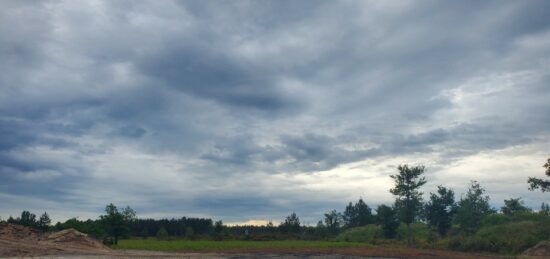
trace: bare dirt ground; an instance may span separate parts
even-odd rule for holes
[[[453,259],[480,258],[486,259],[491,258],[506,258],[499,257],[434,250],[427,250],[403,248],[377,247],[324,249],[275,249],[218,251],[195,253],[180,253],[128,250],[113,250],[88,236],[73,229],[44,234],[29,228],[12,224],[0,223],[0,257],[17,258],[25,257],[44,258],[316,258],[320,259],[347,258],[445,258]]]
[[[0,223],[0,257],[21,256],[31,256],[57,254],[105,254],[111,253],[111,249],[84,234],[73,229],[69,229],[53,233],[45,234],[30,228],[18,225],[4,223]]]
[[[534,247],[530,248],[523,253],[524,256],[538,256],[543,257],[550,258],[550,241],[542,241],[535,245]]]

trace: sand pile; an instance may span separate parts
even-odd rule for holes
[[[51,243],[65,245],[82,249],[101,250],[109,250],[109,248],[105,246],[101,243],[94,239],[88,237],[88,235],[71,228],[50,234],[40,241],[42,243]]]
[[[41,234],[39,231],[24,226],[6,223],[0,223],[0,239],[19,240],[38,240]]]
[[[550,256],[550,241],[542,241],[535,245],[535,246],[528,249],[524,252],[523,251],[523,255],[532,256]]]
[[[13,224],[0,223],[0,257],[5,256],[32,256],[41,255],[64,254],[100,254],[109,253],[110,249],[99,242],[74,229],[69,229],[48,234],[44,234],[31,228]]]

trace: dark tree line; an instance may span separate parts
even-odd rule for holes
[[[168,236],[172,236],[193,238],[196,235],[204,235],[209,234],[213,226],[213,221],[210,219],[181,217],[183,218],[173,219],[137,219],[129,223],[130,235],[140,237],[150,237],[157,236],[158,232],[163,228]]]
[[[34,228],[38,229],[44,232],[46,232],[51,224],[51,220],[48,214],[45,212],[37,219],[36,215],[28,211],[23,211],[20,217],[14,218],[10,216],[7,221],[8,223],[17,224]]]
[[[423,222],[444,238],[455,224],[459,231],[467,235],[475,233],[480,227],[484,218],[498,211],[489,205],[490,199],[485,190],[478,182],[472,181],[466,193],[456,200],[454,191],[444,186],[438,186],[436,192],[429,194],[429,200],[423,201],[420,188],[427,183],[423,175],[425,170],[423,166],[399,165],[396,174],[391,176],[395,185],[389,190],[396,198],[392,205],[378,205],[373,211],[361,197],[356,203],[349,202],[342,213],[332,210],[324,214],[324,219],[318,222],[317,226],[303,226],[296,212],[291,213],[277,227],[270,223],[264,226],[225,226],[222,221],[215,221],[206,218],[138,219],[134,210],[127,206],[120,210],[113,204],[106,205],[105,212],[98,220],[88,220],[84,221],[73,218],[52,227],[49,215],[45,212],[39,217],[28,211],[23,211],[20,217],[14,218],[10,216],[7,222],[32,227],[44,231],[74,228],[80,231],[116,244],[121,237],[157,237],[161,239],[172,237],[183,237],[191,239],[199,237],[207,237],[217,240],[239,236],[262,235],[268,238],[329,238],[346,229],[378,224],[385,238],[395,238],[401,223],[407,227],[407,244],[414,244],[411,232],[411,223]],[[504,200],[504,206],[500,208],[502,215],[509,216],[532,212],[519,197]],[[540,188],[543,192],[548,191],[547,181],[540,179],[530,178],[531,189]],[[550,204],[542,203],[539,214],[550,216]],[[550,176],[550,158],[545,165],[546,174]]]

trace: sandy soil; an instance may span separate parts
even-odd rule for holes
[[[21,256],[34,256],[58,254],[90,254],[95,255],[112,253],[111,249],[84,234],[73,229],[69,229],[53,233],[42,233],[36,230],[26,227],[18,225],[4,223],[0,223],[0,257]]]
[[[530,248],[523,253],[524,256],[537,256],[541,257],[550,258],[550,240],[546,240],[548,241],[542,241],[538,243],[538,244],[531,248]]]

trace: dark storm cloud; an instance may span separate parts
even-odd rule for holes
[[[125,203],[132,201],[145,211],[153,211],[157,208],[173,208],[178,211],[196,211],[214,216],[230,215],[236,222],[241,215],[234,208],[252,217],[259,206],[263,212],[254,215],[266,217],[299,207],[310,219],[336,203],[330,193],[314,194],[297,183],[284,182],[277,174],[308,175],[337,168],[348,163],[411,155],[437,155],[440,160],[434,167],[480,153],[547,141],[549,134],[548,44],[550,37],[550,5],[547,1],[421,2],[354,1],[190,2],[186,1],[77,3],[52,1],[40,2],[5,1],[0,4],[0,156],[1,194],[25,197],[32,191],[52,202],[70,201],[96,208],[111,193]],[[304,201],[299,195],[322,196],[327,201]],[[187,196],[183,202],[169,195]],[[140,192],[147,188],[153,200]],[[291,189],[279,190],[285,184]]]

